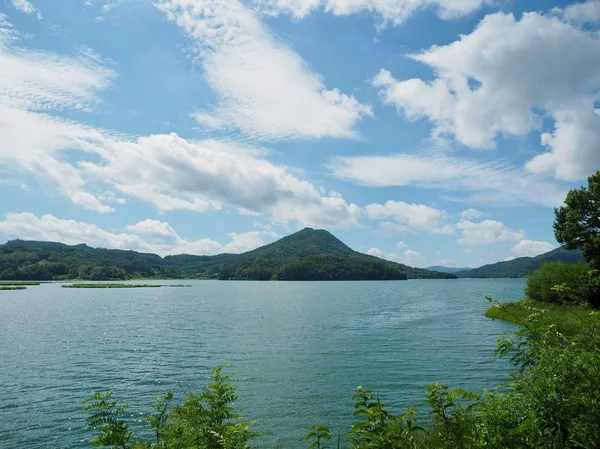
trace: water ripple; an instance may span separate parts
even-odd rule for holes
[[[410,405],[423,407],[426,384],[436,381],[456,387],[477,389],[498,387],[508,376],[507,363],[492,356],[498,334],[511,326],[483,318],[485,294],[506,300],[516,300],[523,294],[523,280],[461,280],[447,281],[288,283],[194,281],[189,288],[116,291],[102,290],[68,290],[51,283],[0,298],[0,385],[4,394],[0,406],[0,437],[2,444],[14,449],[87,448],[90,436],[85,430],[81,400],[95,391],[114,389],[119,397],[130,403],[129,418],[136,431],[148,432],[142,417],[157,396],[171,390],[177,395],[203,387],[213,365],[228,364],[239,389],[239,404],[247,417],[259,420],[258,429],[269,446],[279,442],[282,447],[297,447],[309,426],[319,421],[345,432],[351,413],[351,396],[358,384],[378,391],[385,402],[397,411]]]

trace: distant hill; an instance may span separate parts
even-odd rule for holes
[[[523,257],[487,265],[474,269],[462,271],[455,273],[459,278],[518,278],[527,276],[531,274],[545,262],[552,261],[560,261],[568,263],[576,263],[585,261],[580,251],[571,251],[560,247],[547,253],[542,254],[535,257]]]
[[[437,266],[432,266],[424,268],[431,271],[436,271],[446,273],[457,273],[457,272],[470,270],[473,268],[467,267],[460,267],[456,268],[441,266],[435,265]]]
[[[188,278],[234,280],[403,280],[409,278],[456,278],[455,275],[411,267],[354,251],[327,231],[307,228],[270,244],[242,254],[223,254],[212,256],[178,255],[162,258],[158,255],[119,250],[92,248],[84,244],[71,246],[60,243],[14,240],[0,246],[0,280],[59,280],[70,279],[115,280],[135,278]]]

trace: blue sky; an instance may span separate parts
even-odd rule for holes
[[[209,254],[246,251],[307,226],[328,229],[354,249],[412,265],[475,266],[519,256],[533,256],[558,246],[552,233],[553,208],[560,205],[568,189],[585,184],[586,177],[600,169],[600,1],[575,2],[536,0],[83,0],[0,0],[0,237],[49,240],[169,254]]]

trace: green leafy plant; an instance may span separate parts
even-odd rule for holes
[[[154,431],[154,441],[133,441],[133,432],[122,417],[128,405],[119,405],[119,401],[113,398],[113,392],[95,393],[84,401],[85,410],[88,414],[87,426],[99,433],[90,441],[98,448],[143,449],[243,449],[249,448],[249,442],[258,435],[249,430],[254,423],[243,421],[233,405],[237,398],[235,389],[230,383],[231,377],[223,373],[223,367],[213,368],[212,381],[200,394],[189,393],[179,405],[171,406],[174,398],[171,392],[158,398],[151,408],[155,413],[145,418]]]

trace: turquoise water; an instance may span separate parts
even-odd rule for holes
[[[433,382],[479,390],[498,386],[508,378],[508,362],[494,358],[493,352],[498,334],[511,328],[508,324],[484,318],[485,294],[507,301],[522,297],[524,280],[470,280],[464,279],[373,282],[245,282],[185,281],[189,288],[94,290],[62,289],[56,284],[43,285],[23,291],[0,291],[0,446],[8,448],[84,448],[90,435],[86,430],[80,401],[94,391],[115,390],[117,396],[131,403],[129,419],[138,421],[156,396],[172,389],[176,396],[204,385],[213,365],[226,364],[234,375],[245,417],[259,420],[257,430],[263,433],[263,446],[305,447],[301,439],[310,425],[319,422],[346,432],[352,411],[351,397],[358,384],[376,390],[396,412],[410,405],[421,406],[426,385]],[[136,428],[147,429],[142,422]]]

